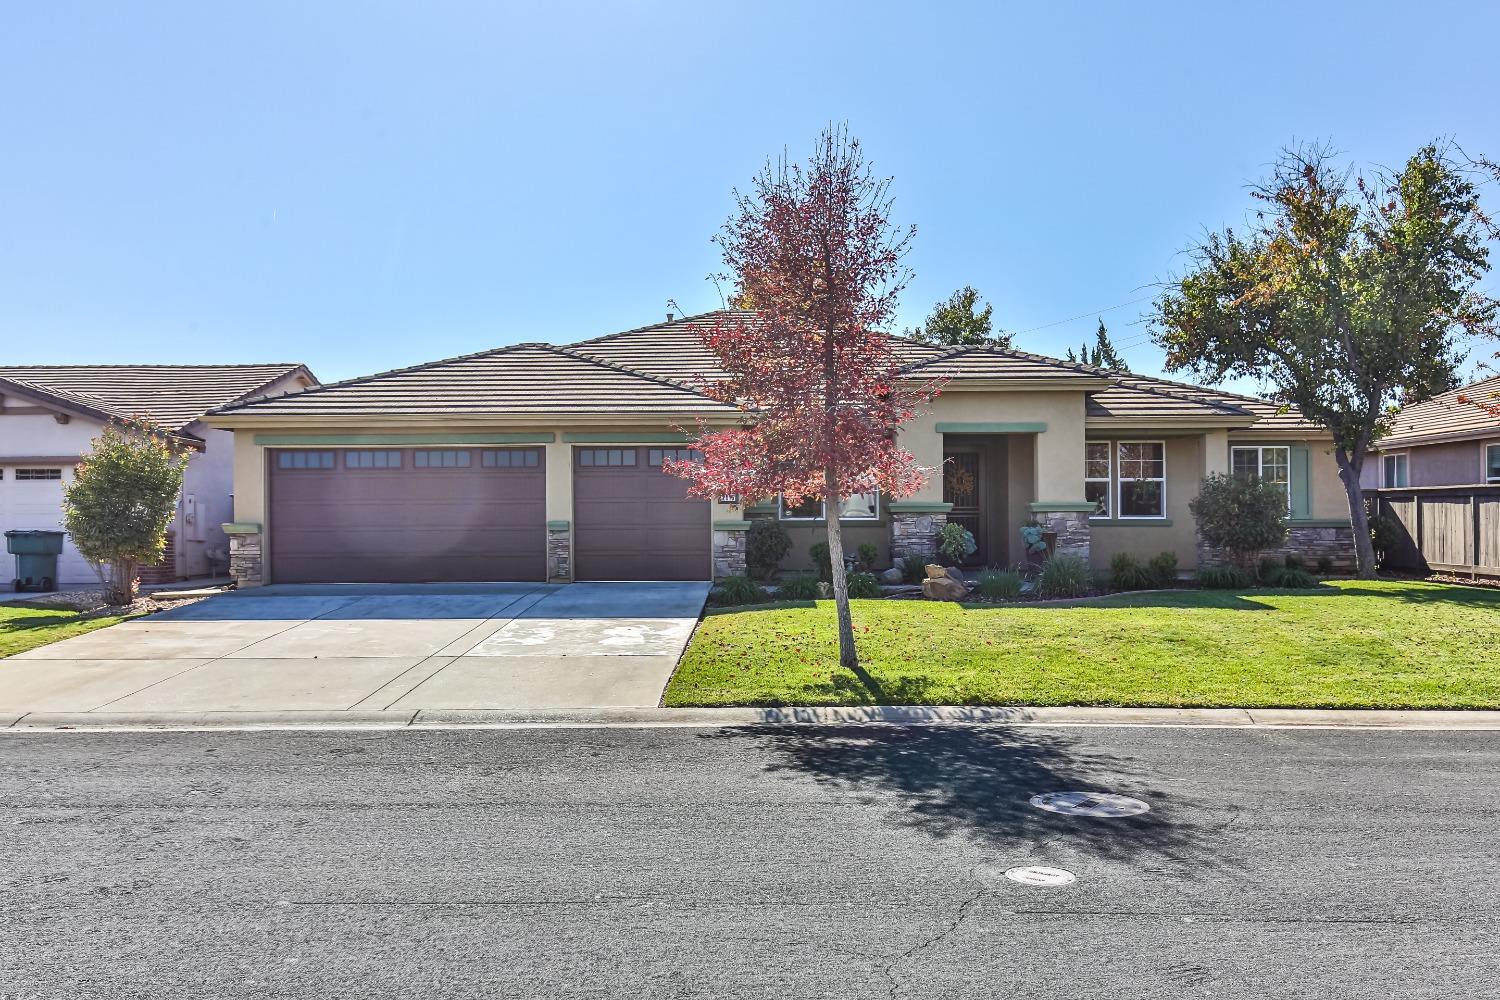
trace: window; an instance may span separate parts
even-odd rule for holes
[[[1485,445],[1485,475],[1487,483],[1500,483],[1500,442]]]
[[[1408,454],[1404,453],[1383,454],[1381,458],[1381,485],[1385,488],[1404,488],[1408,486]]]
[[[1291,510],[1290,457],[1290,446],[1244,447],[1231,448],[1231,467],[1233,475],[1242,478],[1254,477],[1264,482],[1275,483],[1281,487],[1287,498],[1287,509]]]
[[[278,451],[277,458],[278,469],[289,470],[335,469],[335,453],[331,451]]]
[[[665,461],[690,462],[701,462],[703,458],[701,451],[689,448],[653,448],[648,450],[648,466],[659,467],[663,465]]]
[[[470,452],[466,450],[418,450],[413,453],[413,463],[416,468],[469,468],[471,459]]]
[[[1119,481],[1117,518],[1160,518],[1165,516],[1165,442],[1122,442],[1118,444],[1117,464]]]
[[[878,490],[851,495],[843,500],[840,509],[840,520],[873,520],[879,518],[879,497]],[[790,507],[783,496],[779,500],[781,520],[823,520],[826,516],[826,506],[822,500],[808,499]]]
[[[625,449],[578,449],[578,464],[582,467],[635,466],[637,455],[635,448]]]
[[[383,451],[348,451],[344,453],[345,469],[388,469],[401,467],[401,452],[395,450]]]
[[[59,468],[16,468],[15,473],[15,481],[38,481],[61,480],[63,471]]]
[[[1111,470],[1111,444],[1107,441],[1090,441],[1085,444],[1085,499],[1096,506],[1090,517],[1108,518],[1110,514]]]
[[[499,449],[481,451],[481,466],[485,468],[535,468],[539,466],[539,452],[533,449]]]

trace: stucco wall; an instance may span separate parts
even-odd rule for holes
[[[1121,434],[1108,440],[1163,440],[1165,444],[1166,472],[1166,518],[1162,520],[1138,519],[1090,519],[1090,561],[1096,569],[1106,570],[1116,552],[1128,552],[1145,560],[1166,550],[1177,554],[1179,570],[1188,571],[1196,567],[1196,524],[1189,509],[1189,503],[1197,496],[1206,468],[1206,447],[1203,435],[1167,437],[1159,435]],[[1090,440],[1105,439],[1095,434]]]

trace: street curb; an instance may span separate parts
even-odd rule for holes
[[[1276,729],[1351,729],[1500,731],[1500,711],[1388,711],[1303,709],[1048,707],[878,706],[874,707],[699,708],[624,708],[525,710],[312,711],[152,713],[33,713],[0,715],[0,732],[267,730],[532,729],[589,728],[687,728],[880,725],[884,726],[1137,727]]]

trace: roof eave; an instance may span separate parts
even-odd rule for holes
[[[945,377],[939,374],[926,373],[917,370],[904,373],[899,380],[904,383],[926,384],[935,381],[942,381],[942,392],[966,391],[1047,390],[1065,390],[1074,391],[1107,388],[1114,384],[1111,380],[1092,377],[1009,378],[975,378],[959,376]]]
[[[312,414],[262,413],[238,411],[203,419],[208,426],[225,430],[251,428],[319,426],[334,427],[359,427],[373,424],[411,426],[454,425],[472,426],[572,426],[629,423],[648,425],[691,422],[701,419],[712,422],[732,423],[746,414],[740,411],[716,409],[712,410],[651,411],[615,410],[588,412],[535,411],[507,413],[499,412],[450,412],[390,413],[371,411],[367,413]]]
[[[1490,426],[1457,431],[1451,431],[1409,436],[1390,436],[1381,439],[1372,445],[1372,450],[1377,451],[1395,450],[1434,444],[1453,443],[1461,443],[1469,441],[1482,441],[1500,438],[1500,422]]]

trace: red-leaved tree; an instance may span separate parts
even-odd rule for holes
[[[669,470],[688,479],[690,496],[736,495],[746,504],[784,494],[788,503],[824,501],[842,667],[859,670],[848,598],[839,515],[845,497],[878,489],[888,497],[910,496],[930,473],[896,444],[896,431],[938,387],[901,384],[890,339],[882,332],[892,322],[898,294],[910,277],[902,262],[916,229],[897,230],[890,221],[890,179],[877,177],[845,128],[826,128],[806,166],[782,159],[759,172],[749,193],[735,192],[737,209],[716,239],[738,299],[755,312],[726,313],[703,337],[727,376],[705,388],[707,393],[746,412],[739,427],[716,431],[700,428],[695,447],[702,451],[702,463],[671,463]]]

